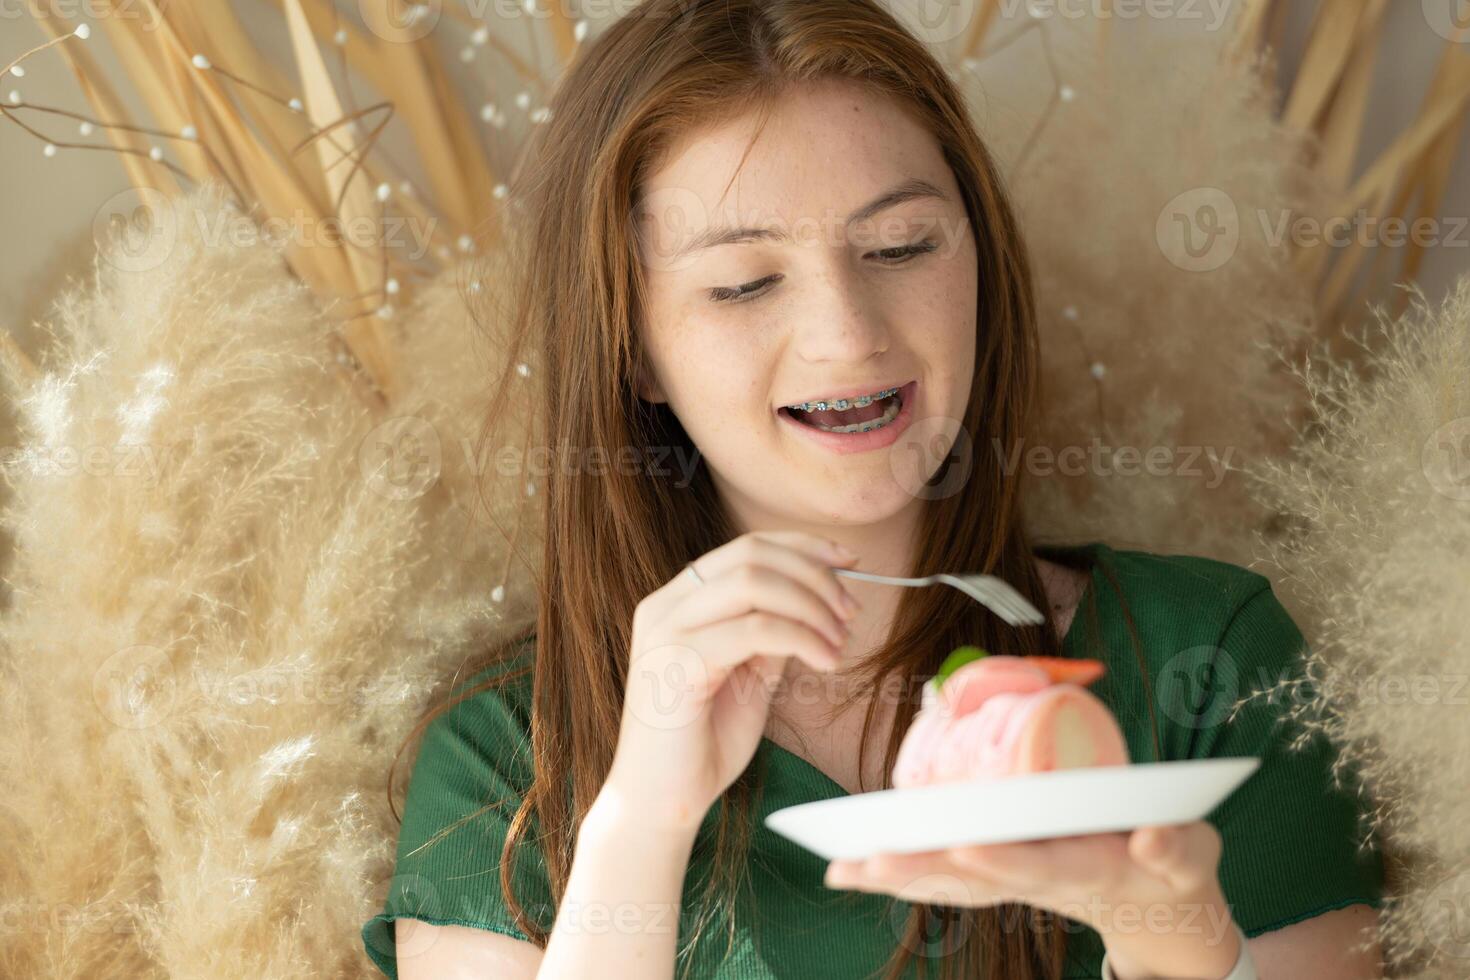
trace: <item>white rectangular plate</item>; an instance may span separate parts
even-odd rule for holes
[[[996,843],[1125,830],[1145,825],[1189,822],[1204,818],[1259,766],[1259,758],[1231,757],[1067,769],[998,779],[873,791],[783,808],[766,816],[765,825],[828,860],[864,859],[878,853],[908,853],[975,844]]]

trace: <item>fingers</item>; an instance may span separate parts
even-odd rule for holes
[[[803,585],[827,604],[836,618],[846,621],[859,605],[833,572],[833,567],[851,564],[856,557],[840,553],[832,542],[803,532],[774,531],[770,532],[752,532],[711,551],[694,562],[696,572],[708,583],[723,572],[742,566],[756,565],[773,569]]]
[[[775,613],[805,624],[821,632],[835,648],[841,648],[850,635],[846,623],[817,592],[783,571],[756,564],[741,564],[709,577],[699,593],[689,597],[673,619],[675,627],[686,628],[702,626],[755,611]]]
[[[781,659],[782,664],[764,663],[757,673],[764,682],[772,682],[784,672],[784,658],[796,655],[817,670],[830,670],[841,664],[841,653],[850,635],[846,624],[859,606],[838,580],[832,568],[857,560],[827,539],[798,530],[750,532],[707,553],[691,563],[700,580],[682,572],[641,602],[634,615],[634,633],[649,642],[638,643],[633,656],[643,660],[648,650],[662,649],[662,656],[688,661],[691,654],[711,692],[742,662],[756,655]]]
[[[1026,890],[1044,889],[1061,881],[1091,889],[1104,889],[1124,873],[1128,860],[1126,835],[1119,833],[1082,835],[1003,844],[976,845],[954,848],[952,853],[957,863],[1014,888]]]
[[[1189,902],[1214,880],[1222,845],[1218,831],[1205,820],[1185,824],[1143,827],[1131,832],[1092,834],[1004,844],[969,845],[912,854],[879,854],[865,860],[832,861],[823,882],[827,887],[893,894],[911,901],[926,901],[939,890],[948,893],[944,904],[973,906],[1004,901],[1022,901],[1073,915],[1068,909],[1087,896],[1137,894],[1146,896],[1171,894]],[[1137,878],[1139,870],[1155,879],[1150,887]],[[1169,892],[1157,890],[1161,882]],[[955,895],[956,885],[965,894]]]
[[[969,868],[958,865],[946,851],[929,851],[917,853],[880,853],[864,860],[832,861],[824,878],[824,885],[830,888],[891,894],[912,902],[924,902],[959,907],[979,907],[1017,899],[1019,895],[1005,883],[988,879]]]
[[[817,670],[830,670],[841,664],[840,648],[806,623],[772,612],[758,610],[687,632],[687,641],[711,671],[726,674],[754,654],[796,656]]]
[[[1218,830],[1207,821],[1195,821],[1187,824],[1140,827],[1129,836],[1129,852],[1134,861],[1179,891],[1188,892],[1203,887],[1215,878],[1223,845]]]

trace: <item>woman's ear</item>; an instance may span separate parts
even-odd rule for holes
[[[650,403],[661,403],[667,400],[653,373],[648,367],[646,361],[640,356],[635,374],[635,389],[639,398]]]

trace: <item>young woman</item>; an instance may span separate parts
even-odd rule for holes
[[[1263,578],[1229,563],[1086,544],[1037,548],[1021,526],[1025,475],[1002,464],[1033,418],[1038,342],[1027,255],[1000,180],[959,93],[925,47],[871,0],[648,0],[612,26],[569,67],[512,193],[520,206],[508,364],[530,360],[544,442],[561,461],[601,455],[602,465],[552,466],[540,495],[545,523],[536,630],[493,652],[423,721],[386,908],[362,930],[368,954],[391,977],[577,980],[938,977],[1044,980],[1112,976],[1221,979],[1253,959],[1261,978],[1377,978],[1377,950],[1352,951],[1381,896],[1381,861],[1356,851],[1354,801],[1332,785],[1327,746],[1289,752],[1273,706],[1257,703],[1227,719],[1235,695],[1292,669],[1303,640]],[[1133,762],[1255,754],[1263,767],[1209,818],[1195,824],[918,855],[835,868],[763,826],[772,809],[885,786],[924,680],[961,643],[1000,653],[1104,658],[1109,674],[1094,688],[1124,725]],[[1001,575],[1050,613],[1043,626],[1012,628],[952,588],[899,589],[836,576],[840,566],[901,575],[964,569]],[[872,394],[849,434],[809,403]],[[527,383],[507,369],[501,392]]]

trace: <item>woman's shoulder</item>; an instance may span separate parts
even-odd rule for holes
[[[1107,588],[1111,577],[1139,634],[1157,651],[1174,655],[1193,646],[1233,643],[1246,653],[1269,656],[1295,654],[1302,637],[1266,575],[1235,563],[1202,555],[1112,547],[1101,543],[1095,551],[1097,566],[1104,570],[1101,582],[1095,573],[1093,586]]]
[[[1105,635],[1122,688],[1112,696],[1131,703],[1131,689],[1146,690],[1162,730],[1164,758],[1185,758],[1216,754],[1256,754],[1252,746],[1265,746],[1279,736],[1278,725],[1285,721],[1282,698],[1266,696],[1271,689],[1304,676],[1307,642],[1266,576],[1235,563],[1196,555],[1104,547],[1099,557],[1112,573],[1122,594],[1106,598]],[[1130,623],[1143,657],[1140,666],[1127,654],[1132,645]],[[1147,678],[1136,676],[1138,666],[1146,667]],[[1245,747],[1229,740],[1252,739]]]
[[[504,748],[506,740],[526,735],[530,729],[535,644],[533,635],[512,641],[482,662],[470,664],[454,672],[441,699],[446,706],[429,724],[425,734],[432,742],[436,736],[442,743],[444,732],[454,732],[454,742],[469,738],[497,749]]]
[[[1202,555],[1115,547],[1100,543],[1097,556],[1114,571],[1122,587],[1127,590],[1131,587],[1141,598],[1187,604],[1191,606],[1236,607],[1263,591],[1271,589],[1271,582],[1265,575],[1236,563]]]

